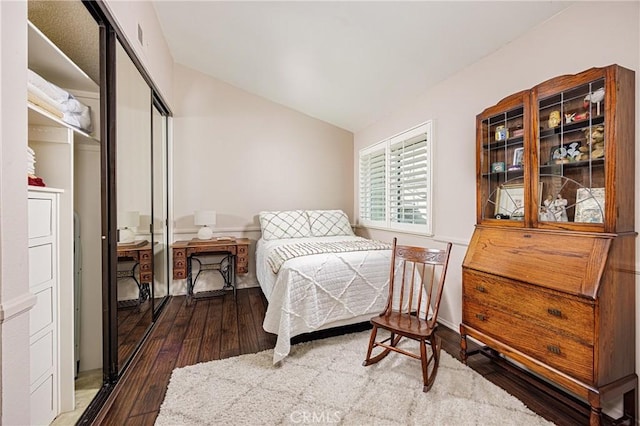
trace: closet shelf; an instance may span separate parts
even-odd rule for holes
[[[66,123],[59,118],[42,108],[32,103],[28,102],[28,120],[29,126],[46,127],[64,127],[73,131],[77,142],[94,144],[97,143],[101,143],[99,139],[78,128],[72,126]]]
[[[32,70],[56,85],[65,89],[95,93],[99,92],[99,86],[45,35],[33,24],[28,21],[28,68]]]

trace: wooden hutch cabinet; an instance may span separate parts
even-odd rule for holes
[[[590,425],[601,425],[602,403],[607,399],[623,396],[624,413],[634,424],[637,417],[637,376],[635,372],[635,249],[634,212],[635,72],[615,65],[602,68],[594,68],[575,75],[553,78],[531,89],[509,96],[477,116],[477,224],[463,263],[463,299],[461,353],[466,362],[468,336],[476,338],[502,359],[515,361],[537,375],[586,401],[591,408]]]

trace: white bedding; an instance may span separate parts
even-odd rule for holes
[[[380,250],[317,254],[290,259],[285,262],[277,275],[273,273],[267,261],[269,250],[282,245],[303,241],[312,241],[329,242],[360,239],[354,236],[333,236],[329,237],[311,237],[300,239],[259,240],[256,249],[256,274],[261,287],[269,303],[263,325],[265,331],[277,334],[277,342],[274,351],[274,364],[287,356],[290,350],[290,338],[305,333],[343,325],[366,321],[383,310],[387,298],[391,250]]]

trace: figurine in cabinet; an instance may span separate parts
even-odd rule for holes
[[[547,217],[553,216],[553,220],[560,222],[568,222],[568,217],[566,211],[566,207],[568,203],[566,199],[564,199],[560,193],[557,193],[555,200],[551,194],[545,199],[544,203],[547,213]]]
[[[548,121],[548,127],[550,128],[554,128],[561,124],[561,118],[560,111],[556,110],[555,110],[550,113]]]
[[[572,114],[565,113],[565,123],[568,124],[573,123],[571,122],[575,121],[576,113],[570,113]]]
[[[503,141],[507,139],[508,139],[509,135],[508,129],[503,125],[501,125],[496,127],[495,136],[495,140],[498,141]]]
[[[598,126],[594,126],[584,129],[586,139],[591,148],[591,158],[595,159],[604,157],[604,126],[599,124]]]
[[[596,103],[596,115],[600,116],[600,103],[604,100],[605,92],[604,88],[601,88],[587,95],[584,99],[584,105],[585,109],[589,109],[589,103]]]

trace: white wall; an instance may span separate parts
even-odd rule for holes
[[[342,209],[353,219],[353,137],[352,133],[246,92],[177,63],[174,69],[173,215],[177,234],[174,239],[191,239],[196,231],[193,222],[193,211],[201,209],[217,211],[216,231],[220,234],[244,236],[254,240],[260,237],[258,213],[263,210],[314,209]],[[253,247],[250,251],[250,275],[254,268]]]
[[[456,330],[461,320],[461,265],[475,222],[475,116],[508,95],[521,90],[528,89],[554,76],[577,73],[589,68],[617,64],[636,71],[636,117],[640,115],[640,3],[587,2],[577,3],[501,49],[444,81],[389,117],[355,134],[354,141],[354,164],[357,164],[358,150],[428,119],[433,119],[435,123],[434,183],[434,240],[448,240],[455,243],[440,315],[442,321]],[[360,228],[359,233],[383,240],[391,240],[393,233]],[[428,239],[407,235],[399,235],[399,242],[407,244],[432,244]],[[636,119],[636,164],[640,164],[640,119]],[[636,185],[636,230],[640,230],[640,185]],[[636,166],[636,182],[640,182],[640,166]],[[640,259],[640,239],[635,253]],[[636,261],[636,271],[640,270],[640,261]],[[355,202],[358,188],[354,186]]]
[[[1,353],[0,380],[1,399],[0,404],[0,423],[8,425],[29,424],[30,415],[29,394],[30,375],[29,362],[29,310],[35,302],[34,296],[30,294],[28,286],[27,215],[27,189],[24,163],[27,142],[26,87],[26,19],[27,13],[26,2],[0,2],[0,324],[0,349]]]
[[[173,68],[173,60],[152,3],[148,1],[129,1],[105,0],[105,3],[121,29],[124,33],[128,43],[132,46],[147,72],[153,80],[156,87],[168,104],[172,105],[173,95],[173,82],[172,78]],[[143,32],[143,45],[138,40],[138,24]]]
[[[354,141],[354,166],[360,149],[428,119],[434,119],[434,160],[434,231],[436,240],[449,240],[456,243],[443,302],[448,308],[441,311],[441,318],[456,328],[461,319],[461,263],[475,223],[475,115],[512,93],[529,88],[548,79],[559,75],[576,73],[592,67],[606,66],[615,63],[639,72],[639,3],[618,3],[587,2],[574,5],[498,51],[444,81],[389,117],[355,134]],[[373,230],[361,230],[375,237],[387,240],[393,238],[391,233]],[[400,242],[427,243],[423,238],[401,234]],[[355,202],[357,203],[357,188],[354,184]],[[603,29],[589,33],[589,28]]]

